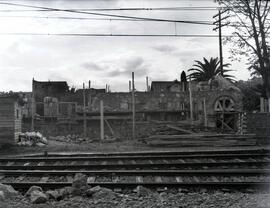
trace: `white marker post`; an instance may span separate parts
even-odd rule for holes
[[[101,140],[104,140],[104,111],[103,100],[101,100],[100,103],[100,136]]]

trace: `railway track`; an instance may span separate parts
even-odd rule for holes
[[[98,185],[113,188],[130,188],[139,185],[150,187],[185,187],[238,188],[266,188],[270,187],[270,155],[269,151],[226,151],[221,152],[214,151],[212,152],[198,152],[194,153],[190,152],[165,152],[153,153],[149,152],[145,153],[89,154],[67,155],[62,155],[50,154],[42,157],[41,155],[34,155],[26,157],[0,158],[0,182],[11,185],[15,188],[20,189],[27,189],[33,185],[38,185],[46,189],[58,188],[72,185],[74,175],[78,173],[82,173],[86,175],[88,184],[93,186]]]

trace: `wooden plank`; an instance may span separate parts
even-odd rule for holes
[[[104,120],[110,131],[113,137],[115,135],[113,130],[107,119],[104,119]]]
[[[189,130],[184,129],[179,127],[170,125],[169,124],[165,126],[169,127],[168,128],[182,132],[183,132],[187,134],[194,134],[194,132]]]

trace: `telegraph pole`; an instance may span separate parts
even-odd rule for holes
[[[86,124],[87,126],[86,119],[86,102],[85,87],[85,83],[83,83],[83,130],[84,140],[86,137]]]
[[[222,20],[224,20],[228,18],[228,16],[227,16],[223,18],[221,18],[221,15],[227,11],[228,10],[226,10],[222,12],[219,9],[219,13],[213,16],[213,18],[219,17],[218,18],[218,20],[213,23],[213,24],[217,26],[217,27],[212,30],[216,31],[218,28],[219,32],[219,49],[220,65],[220,72],[223,77],[223,57],[222,40],[222,27],[223,27],[229,24],[230,23],[226,23],[222,25]]]
[[[132,137],[134,140],[136,136],[135,127],[135,91],[134,76],[134,72],[132,72]]]

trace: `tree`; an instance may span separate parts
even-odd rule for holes
[[[263,84],[266,92],[265,96],[270,99],[270,64],[269,43],[267,39],[269,35],[270,29],[269,18],[268,18],[270,10],[269,1],[267,0],[218,0],[218,2],[226,7],[226,12],[228,16],[229,16],[233,23],[229,24],[234,28],[233,36],[227,40],[237,47],[232,47],[231,52],[233,57],[240,57],[237,55],[243,55],[247,57],[250,65],[249,69],[253,70],[262,76]]]
[[[260,99],[261,87],[260,89],[261,83],[256,80],[252,80],[252,79],[248,81],[245,81],[242,80],[235,82],[236,87],[238,87],[241,91],[243,95],[243,110],[247,112],[259,111],[260,109]]]
[[[181,80],[179,81],[183,82],[187,82],[187,79],[185,71],[182,71],[181,76]]]
[[[209,62],[206,58],[203,58],[204,62],[205,63],[195,60],[196,64],[193,65],[194,68],[189,69],[188,72],[192,72],[191,73],[188,77],[196,81],[207,81],[219,74],[221,73],[220,64],[220,60],[219,62],[218,58],[211,58]],[[223,69],[223,77],[231,81],[233,80],[234,76],[226,74],[228,72],[233,71],[228,69]],[[224,68],[228,67],[231,64],[224,64],[223,67]]]

